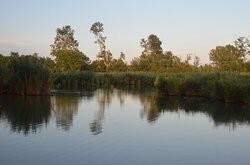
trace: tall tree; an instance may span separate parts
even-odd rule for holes
[[[140,43],[142,48],[144,48],[143,52],[142,53],[146,55],[159,55],[163,53],[163,50],[161,46],[162,42],[160,40],[156,35],[152,34],[150,35],[149,35],[147,39],[142,39]]]
[[[143,49],[143,50],[140,57],[138,58],[133,59],[131,63],[131,68],[134,70],[148,71],[156,70],[160,67],[163,54],[163,50],[161,46],[162,42],[160,40],[156,35],[152,34],[150,35],[149,35],[147,39],[142,39],[140,42],[140,44]]]
[[[56,67],[56,71],[60,72],[64,72],[75,71],[82,69],[86,69],[90,64],[90,61],[88,57],[83,53],[79,51],[78,46],[79,44],[77,40],[75,40],[74,35],[74,30],[68,25],[61,28],[57,28],[56,33],[54,44],[51,45],[51,53],[55,58]]]
[[[214,49],[211,50],[209,54],[210,59],[212,62],[212,64],[220,70],[231,71],[235,71],[240,70],[244,61],[244,57],[239,49],[236,47],[232,45],[227,45],[225,46],[218,46]]]
[[[108,50],[106,50],[106,45],[105,40],[106,42],[106,37],[103,36],[104,28],[103,29],[103,24],[99,22],[95,22],[94,25],[93,23],[90,29],[90,32],[94,34],[96,39],[95,43],[97,43],[99,45],[100,51],[98,55],[98,58],[102,59],[106,68],[106,71],[108,71],[110,67],[112,58],[112,53]]]
[[[57,28],[56,32],[56,36],[54,42],[55,43],[51,45],[51,54],[55,56],[57,51],[64,50],[72,50],[77,51],[78,49],[78,45],[79,45],[78,41],[74,39],[74,32],[69,25],[67,25],[61,28]]]

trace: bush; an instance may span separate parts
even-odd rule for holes
[[[4,92],[8,94],[29,95],[40,95],[49,94],[50,92],[50,74],[48,68],[46,67],[45,60],[34,55],[30,55],[24,56],[14,55],[16,56],[4,57],[5,61],[4,68],[1,64],[0,87],[1,88],[3,93]]]

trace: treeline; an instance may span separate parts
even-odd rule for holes
[[[74,32],[69,25],[57,29],[54,43],[51,46],[51,54],[53,58],[53,64],[50,69],[51,70],[62,73],[76,71],[110,72],[133,72],[137,71],[150,72],[206,72],[222,71],[243,72],[250,72],[250,40],[246,37],[241,37],[234,41],[234,44],[230,44],[223,46],[218,46],[209,52],[210,64],[201,65],[199,57],[188,54],[185,59],[182,59],[168,50],[164,51],[162,47],[162,42],[159,37],[153,34],[149,35],[146,39],[141,39],[140,44],[142,51],[139,57],[135,57],[129,64],[125,59],[125,55],[122,51],[118,58],[113,58],[112,52],[107,48],[106,41],[107,37],[104,36],[104,32],[103,23],[97,22],[90,27],[90,32],[94,34],[96,44],[98,45],[99,49],[95,60],[91,61],[84,53],[80,51],[78,47],[79,45],[78,41],[74,39]]]
[[[171,73],[188,72],[194,73],[223,72],[250,72],[250,42],[248,38],[244,37],[238,38],[232,45],[218,46],[209,52],[211,64],[200,65],[200,61],[199,57],[193,57],[189,53],[184,60],[175,55],[170,51],[164,51],[161,46],[162,42],[159,37],[153,34],[149,35],[146,39],[139,41],[142,48],[142,53],[128,64],[125,59],[125,54],[121,52],[119,58],[113,58],[112,52],[107,47],[104,32],[103,24],[99,22],[95,22],[90,28],[90,32],[95,36],[95,42],[99,48],[98,54],[96,59],[92,61],[83,52],[79,50],[79,43],[74,37],[74,31],[69,25],[56,29],[56,36],[54,42],[51,46],[51,58],[46,58],[40,57],[36,54],[30,55],[21,55],[13,52],[8,56],[0,55],[0,93],[26,95],[38,95],[49,94],[50,88],[61,89],[81,89],[103,87],[113,85],[117,87],[154,87],[154,83],[157,77],[167,75]],[[202,74],[196,74],[194,81],[198,80],[202,78]],[[169,83],[163,77],[162,81],[167,84]],[[235,88],[240,88],[239,84],[235,83]],[[163,89],[157,85],[158,89]],[[180,77],[176,73],[177,78]],[[203,85],[201,82],[199,85]]]

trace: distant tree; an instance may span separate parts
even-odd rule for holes
[[[161,46],[162,42],[160,40],[156,35],[152,34],[150,35],[149,35],[147,39],[142,39],[140,42],[140,44],[143,49],[143,50],[139,58],[134,58],[131,62],[131,69],[138,71],[147,71],[158,70],[161,64],[161,58],[163,55],[163,50]]]
[[[170,51],[163,52],[162,46],[161,48],[162,43],[159,38],[156,35],[152,34],[150,35],[149,35],[147,39],[142,39],[140,43],[143,50],[140,56],[140,57],[135,58],[131,61],[130,70],[137,71],[149,71],[158,72],[173,71],[180,69],[181,64],[184,65],[179,57],[176,56]]]
[[[106,41],[106,37],[103,36],[104,28],[103,29],[103,24],[99,22],[95,22],[94,25],[93,23],[90,29],[90,32],[94,34],[96,39],[95,43],[97,43],[99,45],[100,49],[100,51],[98,55],[98,59],[99,57],[101,61],[103,61],[106,68],[106,71],[108,71],[110,67],[112,58],[112,53],[108,50],[106,50],[106,46],[105,41]]]
[[[10,55],[12,57],[19,57],[19,53],[17,52],[11,52]]]
[[[60,29],[61,28],[57,28],[56,32],[56,36],[54,42],[55,43],[51,45],[51,54],[54,56],[56,56],[56,52],[60,51],[61,50],[69,50],[78,51],[78,45],[79,45],[78,41],[74,39],[74,32],[69,25],[63,27]]]
[[[142,48],[144,48],[143,52],[142,53],[142,54],[147,55],[159,55],[163,53],[163,50],[161,46],[162,42],[160,40],[156,35],[152,34],[150,35],[149,35],[147,39],[142,39],[140,43]]]
[[[111,65],[110,69],[111,71],[120,72],[124,72],[128,70],[128,67],[125,61],[125,55],[122,51],[119,58],[120,59],[114,59],[111,61]]]
[[[120,54],[120,58],[118,59],[122,60],[125,60],[125,55],[122,51]]]
[[[243,58],[245,62],[245,60],[250,56],[250,40],[248,38],[244,37],[239,37],[235,42],[234,40],[235,47],[239,50],[241,58]]]
[[[187,54],[185,60],[185,64],[188,65],[189,65],[189,64],[192,59],[192,55],[191,54]]]
[[[198,56],[194,56],[194,62],[193,63],[194,67],[196,67],[197,68],[200,64],[200,58]]]
[[[244,56],[240,50],[236,47],[232,45],[227,45],[225,46],[218,46],[214,49],[211,50],[209,54],[210,59],[212,62],[213,66],[220,70],[231,71],[236,71],[240,70],[244,61]]]

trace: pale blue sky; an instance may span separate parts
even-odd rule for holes
[[[89,31],[91,24],[98,20],[103,23],[108,46],[114,57],[118,57],[121,51],[125,52],[128,62],[134,57],[139,56],[142,50],[139,43],[140,39],[145,38],[150,34],[157,34],[162,41],[164,50],[170,50],[178,56],[184,57],[188,54],[191,53],[200,57],[203,63],[208,61],[208,51],[218,45],[224,45],[232,42],[240,36],[250,36],[250,0],[0,0],[0,53],[7,55],[11,51],[17,51],[24,54],[36,52],[43,56],[49,56],[50,50],[50,46],[53,42],[56,28],[66,25],[71,25],[75,32],[75,38],[80,42],[80,50],[92,59],[95,59],[98,49],[97,45],[94,44],[94,36]]]

